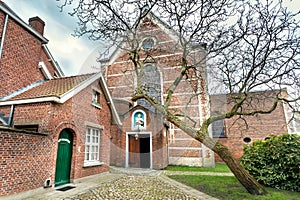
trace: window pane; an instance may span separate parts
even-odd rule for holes
[[[90,141],[90,131],[91,131],[88,127],[86,137],[86,142],[89,143]]]
[[[85,160],[88,161],[99,161],[99,152],[100,146],[99,148],[100,136],[100,130],[98,129],[91,128],[87,128],[86,138],[85,151]]]

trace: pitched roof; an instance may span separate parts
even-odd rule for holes
[[[56,97],[60,98],[62,95],[71,90],[94,75],[96,74],[86,74],[84,75],[74,76],[61,78],[50,80],[48,80],[41,84],[35,87],[16,96],[9,99],[10,101],[15,100],[30,99],[48,97]]]
[[[0,106],[9,105],[13,105],[30,103],[49,102],[63,103],[74,96],[82,90],[91,84],[98,79],[103,90],[109,106],[112,112],[113,118],[117,124],[122,124],[119,117],[105,81],[103,77],[102,73],[93,73],[91,74],[87,74],[48,80],[22,93],[4,101],[0,101]]]

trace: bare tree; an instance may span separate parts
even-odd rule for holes
[[[289,12],[283,5],[283,0],[267,0],[263,1],[239,0],[143,0],[139,1],[133,0],[126,1],[116,0],[84,0],[80,1],[66,0],[56,0],[62,2],[61,9],[67,6],[73,6],[73,10],[70,14],[77,17],[79,21],[78,28],[75,32],[76,36],[88,35],[91,40],[109,40],[110,45],[102,56],[114,48],[122,49],[127,52],[127,57],[131,60],[138,78],[135,91],[132,95],[133,102],[143,98],[163,114],[165,118],[188,134],[202,143],[219,155],[250,194],[266,194],[264,188],[260,186],[232,155],[228,148],[209,137],[209,125],[216,121],[237,116],[246,116],[258,114],[268,114],[275,110],[279,102],[284,102],[294,109],[300,97],[296,93],[293,99],[283,96],[277,92],[272,93],[272,106],[259,108],[250,105],[252,97],[250,93],[258,89],[280,90],[285,87],[291,88],[293,92],[297,93],[299,86],[299,50],[300,35],[299,28],[299,22],[295,20],[299,13]],[[179,52],[180,58],[178,62],[181,67],[176,78],[166,92],[166,96],[163,104],[149,93],[142,80],[144,63],[140,56],[145,54],[141,48],[140,24],[151,11],[176,31],[178,38],[176,45],[169,47]],[[189,80],[192,86],[193,80],[202,78],[201,74],[205,73],[206,68],[213,79],[219,83],[226,92],[234,97],[229,111],[210,116],[202,122],[200,128],[195,128],[181,119],[182,111],[174,110],[169,107],[175,90],[183,80]],[[205,47],[205,54],[195,59],[195,44]],[[195,95],[206,89],[207,85],[201,86],[197,85],[195,91]],[[203,68],[203,63],[206,63],[207,67]],[[146,55],[151,58],[151,52]],[[246,105],[248,109],[243,109]]]

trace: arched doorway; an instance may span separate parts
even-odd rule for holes
[[[73,134],[69,132],[66,128],[60,133],[58,141],[57,157],[56,160],[55,182],[55,186],[59,186],[70,182],[71,163],[72,159],[72,154],[73,138]]]

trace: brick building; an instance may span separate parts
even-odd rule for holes
[[[0,54],[0,153],[0,196],[9,195],[29,190],[38,190],[44,187],[58,187],[80,178],[105,172],[109,170],[110,156],[110,140],[111,124],[120,125],[120,121],[113,104],[105,81],[101,73],[64,77],[63,73],[53,58],[46,45],[48,41],[43,35],[45,23],[38,17],[31,18],[28,24],[19,18],[7,5],[0,1],[0,39],[1,43]]]
[[[287,125],[289,121],[287,104],[286,106],[283,102],[279,102],[275,110],[270,114],[258,114],[251,116],[236,116],[232,118],[218,121],[212,124],[212,135],[215,140],[217,140],[229,148],[235,158],[240,158],[243,154],[244,145],[250,144],[255,141],[267,139],[271,135],[278,135],[290,133],[289,127]],[[247,102],[244,103],[243,110],[253,111],[256,110],[266,110],[271,109],[275,95],[283,96],[287,96],[286,90],[274,90],[272,91],[259,91],[250,93]],[[233,95],[219,94],[221,95],[214,95],[210,96],[211,112],[213,116],[221,113],[229,112],[233,105],[234,101]],[[216,155],[216,162],[222,162],[222,160]]]
[[[182,68],[180,64],[182,49],[179,44],[180,37],[173,29],[150,12],[140,25],[137,34],[141,47],[140,56],[140,60],[143,66],[142,84],[146,87],[154,98],[163,104],[167,96],[166,92],[176,78]],[[129,167],[138,165],[134,164],[130,164],[131,160],[130,155],[134,153],[143,157],[142,149],[131,149],[131,136],[144,134],[156,126],[157,133],[151,132],[149,136],[153,142],[152,148],[152,153],[159,149],[162,154],[159,167],[155,164],[154,157],[152,166],[155,168],[162,168],[168,164],[175,165],[214,166],[214,158],[213,153],[203,145],[182,131],[160,117],[156,125],[152,123],[147,126],[147,130],[137,130],[121,127],[121,138],[116,139],[112,138],[112,145],[122,153],[118,154],[112,153],[112,165],[124,166]],[[129,60],[128,52],[120,49],[116,49],[109,58],[101,61],[104,76],[107,81],[108,87],[112,96],[118,112],[121,117],[124,126],[134,117],[132,112],[139,106],[142,112],[147,113],[158,114],[156,110],[150,105],[145,100],[141,99],[136,102],[131,102],[131,96],[134,92],[138,79],[134,71],[134,66]],[[207,92],[206,75],[205,65],[200,64],[196,66],[200,75],[181,81],[178,87],[175,91],[169,108],[182,113],[182,119],[194,127],[200,127],[201,122],[208,116],[209,110],[209,97]],[[205,52],[205,45],[201,45],[193,46],[193,50],[189,57],[189,61],[200,62]],[[137,146],[150,145],[137,140]],[[156,147],[154,144],[160,144]],[[114,158],[117,154],[118,158]]]
[[[80,178],[108,171],[109,165],[131,167],[161,169],[170,164],[175,165],[214,166],[214,154],[204,146],[165,120],[163,116],[143,99],[132,102],[131,97],[136,85],[136,77],[132,66],[128,60],[128,53],[119,49],[114,52],[109,59],[101,61],[104,74],[99,73],[65,77],[47,47],[48,40],[43,36],[45,22],[37,17],[31,18],[28,25],[3,3],[0,1],[0,137],[0,196],[8,195],[44,187],[56,187]],[[163,103],[166,97],[166,91],[173,81],[180,68],[179,61],[181,48],[178,44],[179,37],[175,31],[150,12],[141,25],[139,34],[142,50],[141,58],[145,72],[143,79],[145,83],[154,85],[155,89],[152,94]],[[224,101],[220,107],[216,99],[228,99],[214,96],[210,98],[207,93],[206,72],[205,65],[198,65],[199,78],[187,79],[181,82],[178,88],[174,93],[170,108],[188,114],[184,117],[186,122],[197,128],[210,113],[210,103],[213,112],[224,109]],[[271,129],[273,134],[280,134],[287,131],[283,104],[280,104],[272,116],[276,116],[276,127],[270,115],[248,117],[252,128],[246,129],[233,118],[222,122],[222,131],[217,133],[213,132],[214,136],[231,149],[238,158],[242,153],[242,147],[245,142],[267,137]],[[201,59],[205,53],[205,45],[193,46],[193,59]]]

